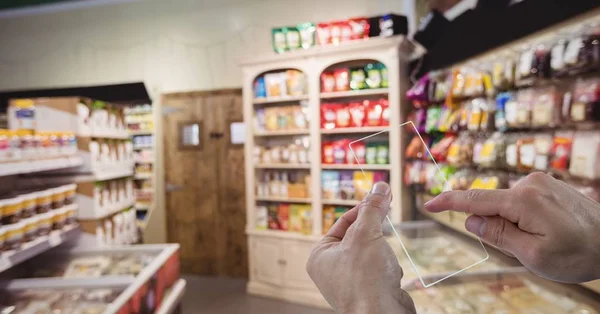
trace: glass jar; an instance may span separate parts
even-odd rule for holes
[[[52,209],[55,210],[63,207],[64,206],[65,196],[65,192],[63,187],[58,187],[53,189],[52,190]]]
[[[5,246],[7,250],[16,250],[20,248],[23,242],[24,233],[25,225],[21,222],[5,226],[6,233],[5,236]]]
[[[21,196],[23,203],[22,218],[28,218],[32,217],[36,215],[36,207],[37,193],[36,192],[27,194]]]
[[[23,207],[23,200],[19,197],[15,197],[13,198],[4,200],[4,203],[2,219],[2,225],[14,224],[20,221],[22,213]]]
[[[27,159],[33,159],[39,156],[37,154],[33,133],[33,132],[29,130],[17,130],[17,134],[20,140],[20,147],[22,155],[22,158]]]
[[[67,205],[71,205],[75,203],[75,199],[77,186],[76,184],[71,184],[64,186],[65,197],[64,204]]]
[[[36,212],[37,214],[41,214],[49,212],[52,208],[52,199],[53,191],[52,189],[48,189],[44,191],[37,192],[36,203]]]
[[[14,161],[20,160],[23,158],[23,154],[21,148],[21,140],[17,132],[15,131],[6,131],[6,133],[8,141],[8,148],[9,160],[16,160]]]

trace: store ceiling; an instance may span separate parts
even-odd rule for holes
[[[80,0],[4,0],[0,2],[0,10],[20,9],[23,8],[38,6],[65,2],[82,1]]]

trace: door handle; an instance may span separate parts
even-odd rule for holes
[[[220,132],[210,132],[209,134],[209,138],[214,139],[219,139],[223,137],[224,135],[224,133]]]
[[[172,183],[167,183],[165,188],[166,192],[171,192],[178,191],[183,189],[183,186],[171,184]]]

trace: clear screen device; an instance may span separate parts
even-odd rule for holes
[[[489,255],[480,238],[475,245],[465,245],[461,242],[451,240],[451,238],[433,234],[424,230],[408,230],[395,226],[388,215],[387,220],[393,232],[393,236],[388,241],[394,250],[405,273],[409,272],[408,268],[412,268],[415,273],[405,277],[418,278],[422,286],[426,288],[433,286],[447,279],[471,269],[480,270],[485,268],[484,262],[489,259]],[[423,181],[417,202],[421,208],[426,199],[445,191],[451,190],[454,185],[449,183],[449,179],[454,174],[455,169],[442,162],[438,163],[434,157],[438,152],[430,150],[429,145],[432,141],[440,141],[445,139],[437,137],[422,136],[413,122],[409,121],[398,126],[401,138],[409,142],[406,150],[416,157],[411,165],[403,164],[403,180],[408,176],[416,176]],[[385,130],[353,141],[349,144],[349,148],[364,177],[371,177],[369,169],[370,165],[379,163],[382,159],[378,158],[377,143],[380,138],[386,136],[389,130]],[[436,220],[462,229],[467,232],[464,225],[467,217],[466,213],[453,212],[427,213],[423,211],[425,215]],[[462,153],[451,147],[450,151],[446,150],[448,156]],[[391,191],[395,198],[398,191]],[[441,147],[446,143],[440,143]]]

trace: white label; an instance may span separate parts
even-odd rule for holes
[[[532,167],[534,166],[535,158],[535,146],[531,144],[526,144],[521,146],[519,151],[520,159],[520,163],[525,166],[528,167]]]
[[[512,167],[516,167],[517,165],[517,148],[516,144],[511,144],[507,146],[506,151],[506,161],[508,165]]]
[[[245,123],[241,122],[230,123],[230,132],[231,144],[241,144],[245,143],[246,135],[246,130]]]
[[[508,125],[515,125],[517,122],[517,104],[515,101],[511,100],[505,104],[505,118],[507,122]]]
[[[535,159],[535,163],[534,168],[538,170],[546,170],[548,167],[548,161],[549,159],[547,155],[536,155]]]
[[[581,49],[582,42],[582,38],[576,38],[572,40],[571,40],[567,46],[565,50],[564,57],[564,63],[568,64],[569,65],[573,65],[577,63],[580,49]]]
[[[564,68],[564,61],[565,45],[563,44],[558,44],[552,48],[551,55],[551,66],[553,70],[560,70]]]
[[[520,60],[519,68],[519,72],[521,76],[525,76],[529,74],[531,70],[531,67],[533,62],[534,54],[533,50],[530,50],[523,53],[522,54]]]

